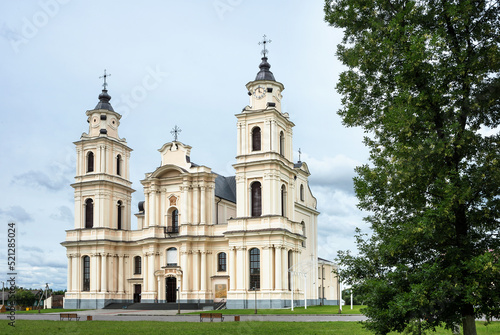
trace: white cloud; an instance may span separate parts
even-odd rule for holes
[[[65,206],[60,206],[57,210],[57,212],[50,215],[50,218],[55,220],[67,222],[72,223],[74,222],[74,217],[73,212],[69,207]]]
[[[33,217],[22,207],[16,205],[4,210],[0,209],[0,214],[4,217],[9,221],[17,223],[25,223],[33,221]]]
[[[352,180],[355,175],[354,167],[361,165],[361,163],[351,158],[344,154],[339,154],[332,157],[323,157],[320,159],[313,157],[309,157],[306,153],[303,160],[306,161],[312,174],[310,177],[310,183],[313,185],[317,185],[324,186],[328,185],[336,189],[339,189],[345,192],[353,194],[353,182]]]

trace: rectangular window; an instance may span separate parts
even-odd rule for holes
[[[256,290],[260,289],[260,250],[256,249],[252,249],[250,253],[250,289],[256,289]]]
[[[86,256],[84,258],[84,270],[83,291],[90,291],[90,257]]]
[[[134,260],[135,261],[134,268],[134,274],[141,274],[141,258],[140,256],[136,256]]]
[[[222,252],[218,254],[218,271],[226,271],[226,253]]]

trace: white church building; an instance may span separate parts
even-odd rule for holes
[[[235,175],[225,177],[214,172],[208,167],[191,161],[191,147],[176,140],[162,145],[160,149],[161,165],[142,179],[144,200],[138,204],[137,229],[132,229],[132,184],[129,178],[131,149],[118,134],[121,115],[113,110],[105,84],[96,107],[86,112],[89,131],[76,141],[77,163],[75,180],[73,184],[75,203],[75,227],[66,231],[66,240],[61,244],[67,249],[68,267],[67,291],[64,301],[64,308],[102,308],[113,303],[173,303],[206,305],[222,302],[229,308],[254,308],[256,300],[259,308],[277,308],[290,307],[292,298],[296,306],[338,303],[338,283],[333,271],[335,264],[317,257],[318,215],[317,202],[308,185],[309,169],[305,162],[293,162],[292,131],[294,125],[288,114],[281,111],[283,84],[275,80],[263,48],[264,56],[255,79],[246,84],[251,103],[236,115],[237,126]]]

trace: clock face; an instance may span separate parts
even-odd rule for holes
[[[260,85],[253,91],[253,95],[258,99],[260,99],[264,97],[266,93],[266,89],[262,86]]]

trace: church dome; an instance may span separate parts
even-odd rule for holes
[[[258,72],[255,81],[261,80],[272,81],[276,81],[272,72],[269,70],[271,66],[267,61],[267,57],[263,57],[262,60],[261,64],[259,65],[260,71]]]
[[[101,109],[112,111],[114,111],[110,103],[109,102],[111,98],[112,97],[108,94],[106,89],[103,89],[101,94],[99,96],[99,102],[94,109],[96,110]]]

